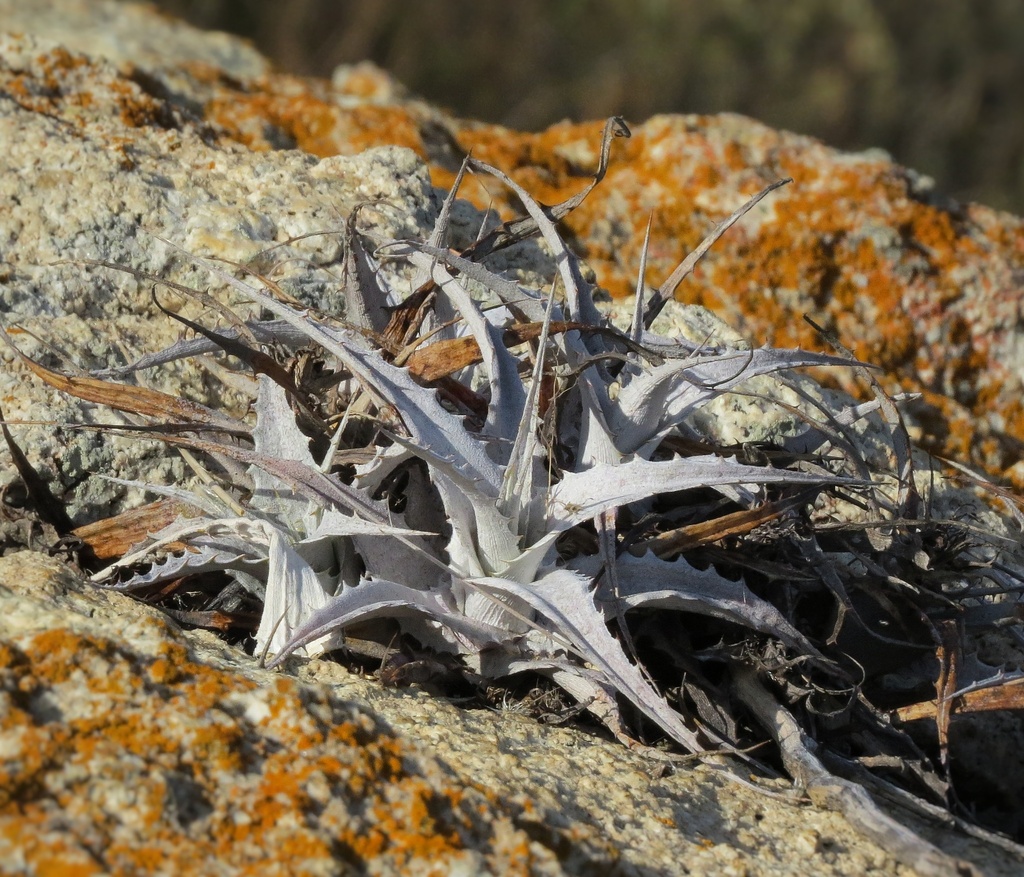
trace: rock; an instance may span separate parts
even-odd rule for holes
[[[897,165],[876,150],[857,155],[837,152],[810,138],[773,130],[741,116],[716,116],[661,116],[634,126],[632,140],[616,142],[607,180],[566,223],[603,285],[617,297],[633,289],[646,218],[654,215],[648,276],[659,284],[716,223],[765,185],[785,176],[794,179],[722,240],[680,292],[681,301],[710,306],[751,339],[820,348],[820,341],[802,319],[804,313],[838,334],[859,356],[888,370],[890,387],[923,394],[906,412],[923,447],[935,453],[969,461],[1022,487],[1024,328],[1020,291],[1024,282],[1024,220],[974,204],[958,204],[936,192],[931,181]],[[223,88],[206,103],[207,116],[256,148],[270,148],[282,140],[317,155],[349,154],[381,142],[406,144],[428,161],[435,186],[450,186],[460,157],[467,153],[506,170],[544,203],[556,203],[578,190],[596,163],[601,123],[559,124],[535,135],[453,119],[414,101],[352,103],[353,81],[348,74],[334,78],[343,98],[309,85],[296,103],[294,78],[268,75],[244,95]],[[504,191],[470,185],[463,191],[476,205],[510,211],[510,198]],[[246,136],[262,123],[262,136]]]
[[[254,866],[290,874],[301,857],[312,873],[684,873],[806,874],[810,855],[819,874],[902,873],[907,870],[836,815],[752,792],[702,768],[661,777],[646,757],[575,730],[546,728],[512,713],[465,712],[421,692],[387,690],[327,663],[312,662],[295,678],[268,673],[206,633],[185,633],[138,603],[90,588],[66,566],[25,551],[0,559],[0,851],[26,873],[81,868],[83,873],[195,870],[216,859],[229,874]],[[141,7],[99,0],[31,5],[0,2],[0,313],[19,349],[63,370],[98,368],[167,345],[181,330],[154,306],[149,280],[87,262],[104,260],[205,291],[236,307],[231,291],[175,249],[247,263],[308,305],[337,310],[342,248],[338,232],[355,209],[361,229],[389,236],[424,234],[466,148],[515,174],[549,203],[581,188],[596,162],[599,125],[561,125],[535,136],[464,122],[412,98],[385,75],[368,67],[340,69],[330,84],[275,73],[248,45],[223,35],[202,34]],[[1006,405],[1019,404],[1019,307],[1008,294],[1021,279],[1021,222],[973,206],[954,209],[924,194],[921,182],[877,156],[847,156],[735,117],[665,117],[637,126],[629,143],[617,142],[611,173],[572,220],[572,230],[607,289],[626,292],[648,209],[659,209],[651,273],[661,275],[721,217],[776,174],[791,173],[798,181],[721,243],[689,295],[713,305],[756,341],[813,343],[792,317],[810,309],[911,386],[930,388],[917,420],[935,446],[975,450],[992,471],[1003,471],[1024,427]],[[117,422],[118,414],[77,404],[33,379],[10,349],[0,369],[0,400],[14,433],[33,463],[56,485],[77,524],[140,498],[89,473],[178,482],[185,468],[160,447],[64,425]],[[997,874],[1018,872],[1012,852],[945,826],[914,825],[934,843]],[[247,397],[220,391],[195,364],[152,375],[153,387],[240,411]],[[542,247],[525,243],[493,267],[534,278],[550,272]],[[494,220],[461,203],[453,225],[465,242]],[[195,317],[205,306],[164,288],[158,302],[171,311]],[[505,195],[470,186],[465,191],[480,207],[506,208]],[[43,545],[47,535],[16,521],[3,537]],[[980,421],[960,435],[957,417]],[[878,329],[891,315],[899,330]]]
[[[199,873],[216,861],[219,873],[240,873],[257,866],[265,874],[341,874],[358,865],[368,873],[563,874],[582,864],[586,843],[578,846],[581,859],[558,863],[554,846],[567,831],[551,828],[547,846],[532,839],[527,828],[536,821],[523,806],[500,801],[496,792],[471,785],[367,711],[341,699],[329,689],[263,671],[214,638],[178,632],[159,615],[121,596],[95,589],[52,560],[25,552],[0,559],[0,603],[5,621],[0,649],[0,858],[17,873]]]
[[[238,874],[257,866],[267,874],[343,874],[355,868],[369,874],[719,874],[802,875],[812,854],[815,875],[909,874],[884,850],[864,840],[841,816],[747,790],[702,767],[660,777],[657,763],[618,744],[572,730],[547,727],[510,712],[461,710],[421,691],[388,689],[327,662],[310,662],[296,679],[258,669],[255,661],[206,632],[181,632],[160,613],[118,594],[95,589],[60,562],[29,551],[0,557],[0,846],[0,858],[18,873],[193,873],[216,860],[220,874]],[[956,832],[921,824],[917,828],[954,855],[984,863],[987,875],[1014,874],[1018,866],[1009,854]]]

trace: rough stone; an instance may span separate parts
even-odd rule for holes
[[[183,632],[158,612],[115,593],[97,590],[59,561],[29,551],[0,557],[0,857],[9,873],[152,874],[203,873],[424,874],[763,875],[908,875],[913,873],[835,814],[748,790],[700,767],[664,776],[648,757],[577,730],[548,727],[511,712],[464,710],[417,689],[389,689],[328,662],[310,662],[296,678],[260,670],[255,661],[206,632]],[[980,863],[992,877],[1019,873],[1020,863],[1008,852],[937,825],[915,827],[953,855]]]
[[[0,559],[0,858],[25,874],[81,867],[81,873],[182,872],[199,864],[218,873],[288,872],[300,856],[312,873],[864,874],[908,872],[834,814],[749,792],[700,769],[659,777],[644,756],[574,730],[547,728],[510,713],[468,712],[414,690],[391,691],[320,661],[301,669],[302,682],[265,672],[209,635],[183,632],[139,604],[87,588],[66,566],[24,552]],[[236,306],[231,293],[161,239],[200,255],[251,263],[309,305],[336,309],[341,247],[337,231],[358,207],[361,227],[391,237],[425,232],[465,150],[508,170],[543,200],[552,203],[581,188],[596,164],[600,124],[560,125],[534,136],[458,120],[409,96],[385,75],[366,66],[339,70],[330,84],[276,73],[247,45],[224,35],[202,34],[129,3],[73,0],[31,5],[0,2],[0,245],[0,315],[20,348],[54,366],[96,368],[168,344],[180,330],[152,305],[149,282],[82,260],[105,260],[203,289]],[[653,118],[615,146],[612,171],[568,225],[603,285],[618,296],[629,291],[647,211],[657,210],[650,275],[661,277],[718,220],[776,175],[797,180],[725,238],[686,291],[687,299],[714,307],[757,343],[814,343],[797,318],[807,310],[924,398],[911,412],[924,442],[1012,476],[1024,432],[1020,403],[1022,222],[979,207],[946,204],[915,176],[876,155],[845,156],[809,140],[729,116]],[[0,401],[20,441],[35,464],[60,487],[78,523],[137,498],[89,472],[172,481],[184,477],[182,464],[156,447],[53,425],[116,419],[42,387],[10,351],[2,351]],[[1012,852],[942,826],[914,825],[934,842],[994,874],[1020,873]],[[245,395],[225,395],[191,364],[146,379],[200,401],[242,409]],[[549,271],[542,247],[518,247],[493,267],[538,278]],[[506,195],[473,181],[464,192],[478,207],[508,211]],[[462,203],[454,225],[465,241],[493,219]],[[202,306],[164,289],[161,304],[194,317]]]
[[[150,874],[212,873],[343,874],[357,869],[370,874],[563,874],[588,869],[587,845],[610,865],[613,850],[593,836],[578,845],[566,827],[550,827],[544,843],[531,838],[529,827],[536,822],[526,809],[470,783],[367,711],[343,700],[329,688],[258,670],[253,662],[209,636],[181,633],[159,615],[120,596],[96,589],[54,561],[24,551],[0,559],[0,607],[4,620],[0,651],[0,851],[5,873]],[[559,864],[555,845],[561,840],[572,855]]]
[[[681,300],[710,306],[753,340],[818,347],[821,343],[801,318],[806,313],[833,330],[864,359],[887,367],[891,386],[923,394],[907,411],[922,445],[934,452],[966,460],[1024,486],[1024,409],[1021,402],[1024,362],[1024,324],[1020,291],[1024,282],[1024,221],[979,205],[956,203],[938,193],[930,180],[895,164],[882,151],[842,154],[813,139],[770,129],[742,116],[660,116],[634,126],[632,140],[617,142],[608,179],[566,223],[604,286],[618,297],[633,289],[646,217],[654,215],[649,277],[660,282],[713,225],[767,183],[786,176],[794,179],[722,240],[680,292]],[[535,135],[457,119],[410,97],[382,73],[366,66],[340,69],[329,84],[265,70],[245,78],[234,67],[229,78],[218,73],[219,53],[207,63],[188,66],[188,97],[164,87],[171,100],[194,109],[226,136],[257,150],[291,146],[316,156],[350,155],[380,144],[406,145],[428,162],[434,185],[449,186],[465,153],[504,168],[544,202],[555,203],[578,190],[595,165],[601,122],[556,125]],[[105,52],[122,63],[150,56],[149,41],[112,48],[88,32],[73,33],[33,13],[18,13],[83,50]],[[464,192],[476,205],[509,211],[509,196],[496,186],[472,184]],[[165,64],[154,81],[184,73],[167,73]]]
[[[360,230],[396,238],[427,232],[440,205],[426,166],[411,150],[382,145],[361,154],[320,159],[299,151],[254,152],[202,120],[182,104],[146,93],[135,67],[130,74],[46,40],[0,33],[0,201],[0,312],[22,351],[64,369],[97,369],[174,342],[183,328],[160,313],[152,298],[153,284],[119,270],[87,264],[98,259],[216,294],[225,286],[175,250],[248,264],[309,305],[340,314],[339,276],[344,220],[359,204]],[[123,478],[182,479],[182,464],[137,442],[53,428],[79,422],[119,423],[116,414],[97,414],[30,379],[25,365],[6,346],[0,352],[0,397],[7,418],[36,422],[18,430],[18,439],[43,474],[58,485],[76,522],[94,519],[126,498],[124,488],[85,475],[96,471]],[[239,409],[245,397],[221,398],[200,367],[185,365],[148,377],[153,388],[180,393],[196,401]],[[541,269],[547,259],[534,243],[509,253],[499,267],[528,275]],[[159,289],[161,305],[194,317],[202,310],[174,291]],[[452,226],[457,234],[474,235],[481,217],[465,203]],[[210,65],[222,55],[220,39],[210,49]],[[220,300],[238,305],[229,293]]]

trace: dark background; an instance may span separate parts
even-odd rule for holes
[[[414,92],[463,116],[533,131],[563,118],[594,119],[617,113],[636,123],[660,112],[706,113],[730,110],[750,115],[772,126],[810,134],[843,149],[885,148],[901,163],[933,176],[944,193],[1024,214],[1024,1],[1016,0],[670,0],[309,0],[159,0],[156,5],[203,27],[231,31],[252,39],[282,70],[327,77],[335,65],[370,59],[393,73]]]

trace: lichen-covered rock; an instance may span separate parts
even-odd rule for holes
[[[334,692],[267,674],[208,636],[182,633],[135,603],[90,590],[60,565],[26,554],[0,559],[0,859],[30,874],[81,867],[81,873],[208,870],[294,873],[299,860],[307,873],[560,873],[808,873],[855,874],[906,871],[837,816],[763,797],[700,771],[658,777],[640,755],[572,731],[546,729],[511,715],[462,713],[422,694],[385,691],[326,664],[310,664],[303,674]],[[251,48],[226,36],[200,34],[142,8],[100,0],[32,5],[0,2],[0,193],[0,315],[22,350],[68,370],[104,366],[165,345],[180,331],[151,301],[149,281],[85,262],[100,259],[206,290],[236,307],[237,300],[160,238],[201,255],[248,263],[307,305],[338,309],[342,248],[337,232],[355,209],[362,229],[392,237],[424,234],[464,151],[508,169],[548,203],[580,189],[596,163],[599,125],[560,125],[535,136],[459,121],[410,97],[378,70],[349,67],[327,84],[274,73]],[[804,309],[927,396],[914,412],[926,444],[973,453],[995,472],[1009,468],[1007,448],[1024,436],[1019,414],[1019,301],[1024,234],[1017,219],[931,201],[920,181],[878,156],[852,156],[733,117],[665,117],[636,127],[632,141],[617,141],[610,176],[569,222],[603,284],[618,296],[630,287],[646,212],[657,211],[650,277],[657,279],[717,221],[767,180],[789,173],[797,180],[731,233],[685,293],[714,307],[757,342],[813,343],[797,317]],[[117,419],[78,404],[32,380],[15,354],[4,349],[0,385],[3,410],[29,457],[61,489],[76,521],[93,520],[124,499],[122,488],[89,476],[91,472],[173,481],[184,477],[183,465],[157,446],[53,425]],[[1017,873],[1013,856],[953,831],[923,827],[922,831],[954,855],[984,863],[990,874]],[[145,379],[200,401],[240,407],[245,397],[222,396],[196,365],[182,365]],[[549,270],[542,248],[529,243],[504,254],[494,268],[538,275]],[[452,227],[466,241],[489,219],[462,203]],[[463,191],[481,207],[506,208],[506,194],[471,183]],[[171,290],[158,291],[162,306],[194,317],[202,307]]]
[[[780,800],[727,781],[701,767],[662,776],[658,763],[616,744],[570,730],[548,727],[510,712],[466,712],[420,691],[387,689],[326,662],[310,662],[297,680],[261,670],[254,661],[204,632],[182,632],[155,611],[115,593],[97,590],[56,560],[26,551],[0,558],[0,860],[8,873],[136,874],[140,873],[295,874],[563,874],[602,875],[707,874],[788,875],[813,874],[911,874],[836,814]],[[1013,875],[1019,866],[1010,855],[961,834],[923,825],[918,828],[952,855],[983,863],[988,875]]]
[[[648,278],[657,282],[722,218],[765,183],[786,176],[794,179],[727,235],[679,292],[684,301],[709,306],[756,342],[822,346],[803,314],[833,329],[860,357],[887,368],[890,384],[922,395],[904,409],[917,440],[928,450],[971,462],[1023,485],[1019,450],[1024,437],[1021,287],[1024,283],[1024,222],[978,205],[959,205],[935,193],[930,182],[876,152],[854,155],[837,152],[810,138],[775,131],[741,116],[660,116],[634,127],[632,140],[616,142],[607,181],[566,222],[601,283],[616,296],[632,289],[646,216],[655,215]],[[466,152],[509,171],[543,202],[554,203],[579,189],[596,164],[600,123],[560,124],[534,135],[458,120],[407,95],[385,75],[364,66],[340,69],[331,84],[272,72],[239,42],[208,34],[187,49],[181,25],[168,23],[168,53],[162,62],[151,28],[137,26],[137,10],[115,27],[69,27],[60,11],[49,14],[0,3],[9,28],[41,32],[120,64],[122,73],[89,71],[80,90],[70,68],[92,62],[39,55],[37,68],[8,65],[12,94],[26,93],[25,106],[65,118],[72,127],[89,126],[88,142],[106,152],[111,174],[146,177],[145,159],[177,150],[184,175],[201,174],[210,190],[202,216],[153,216],[171,196],[158,190],[166,169],[148,171],[147,210],[126,199],[120,211],[125,243],[108,251],[108,258],[126,258],[137,233],[129,220],[176,243],[246,256],[273,242],[336,225],[351,203],[343,180],[314,188],[316,206],[299,198],[289,220],[278,217],[261,192],[292,180],[295,195],[307,194],[313,156],[353,155],[382,144],[409,147],[427,161],[433,184],[447,187]],[[509,210],[509,193],[472,184],[463,193],[480,206]],[[67,229],[62,259],[90,252],[87,243]],[[274,151],[263,159],[229,148],[232,141],[256,151],[295,147],[307,156]],[[189,145],[199,132],[212,153],[205,169]],[[117,18],[116,4],[75,4],[76,12],[96,6],[100,21]],[[147,265],[168,257],[144,240]],[[78,181],[69,191],[107,186],[99,179]],[[74,177],[74,161],[63,161],[65,182]],[[58,179],[51,175],[32,186],[44,191]],[[128,123],[119,134],[98,120]],[[64,139],[55,131],[43,142]],[[162,139],[149,136],[169,126]]]
[[[0,839],[0,857],[6,873],[147,874],[343,874],[355,868],[369,874],[562,874],[585,864],[585,842],[576,861],[558,862],[553,845],[565,831],[550,830],[547,847],[531,839],[527,828],[533,820],[520,805],[500,802],[493,791],[471,785],[361,709],[341,700],[327,688],[264,672],[212,638],[180,633],[157,614],[115,594],[97,590],[51,560],[25,552],[0,559]]]
[[[957,205],[934,192],[929,182],[876,153],[842,154],[806,137],[775,131],[746,118],[725,115],[712,117],[658,116],[634,128],[632,140],[618,142],[606,183],[567,221],[599,278],[617,296],[631,289],[643,235],[641,219],[654,212],[649,277],[660,284],[677,260],[696,245],[712,226],[767,183],[788,176],[795,181],[766,200],[716,246],[696,275],[680,291],[681,300],[708,306],[757,343],[814,346],[820,343],[802,317],[805,313],[835,332],[864,359],[886,368],[891,385],[923,395],[905,409],[918,441],[931,451],[974,462],[1024,485],[1019,463],[1024,420],[1021,404],[1024,325],[1021,290],[1024,285],[1024,221],[977,205]],[[563,124],[536,135],[476,127],[458,132],[458,143],[481,159],[519,171],[517,178],[550,204],[578,186],[577,169],[593,167],[597,125]]]

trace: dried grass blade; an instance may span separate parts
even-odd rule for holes
[[[250,433],[250,428],[244,423],[205,406],[148,388],[115,383],[84,376],[69,376],[46,368],[19,351],[3,330],[0,335],[35,375],[57,390],[87,401],[105,405],[110,408],[156,419],[166,418],[179,424],[186,424],[243,435]]]
[[[433,281],[429,281],[409,295],[398,305],[390,310],[389,320],[379,339],[381,348],[394,356],[414,340],[432,307],[436,294],[436,288]]]
[[[952,712],[952,699],[958,687],[959,672],[962,655],[962,643],[958,622],[954,620],[945,620],[938,624],[940,642],[937,651],[940,667],[940,672],[936,684],[937,704],[936,721],[941,764],[948,770],[949,766],[949,728]]]
[[[80,260],[79,264],[98,266],[129,274],[139,280],[144,280],[179,292],[221,315],[236,331],[239,335],[248,339],[254,345],[256,340],[249,327],[228,307],[214,297],[204,292],[128,266],[103,260]]]
[[[182,624],[226,632],[233,629],[255,630],[259,621],[259,615],[254,613],[228,613],[217,610],[199,611],[191,611],[179,610],[164,606],[160,610]]]
[[[288,371],[269,355],[240,341],[235,337],[228,336],[209,329],[198,323],[165,308],[161,305],[154,292],[153,301],[164,314],[211,341],[226,353],[235,357],[251,369],[256,374],[265,374],[292,396],[298,398],[294,381]]]
[[[182,359],[201,356],[221,349],[219,345],[204,336],[179,340],[163,350],[143,355],[129,364],[90,371],[91,376],[98,378],[116,379],[123,378],[135,372],[159,366]],[[288,348],[298,347],[305,343],[305,336],[288,323],[280,321],[256,321],[245,323],[246,337],[253,336],[257,344],[278,344]],[[244,334],[233,328],[228,328],[217,333],[221,336],[236,340]]]
[[[973,713],[1000,710],[1024,710],[1024,677],[1016,677],[1006,681],[1002,681],[987,687],[954,695],[949,701],[949,711],[952,718]],[[909,705],[898,709],[894,714],[900,721],[910,722],[928,719],[937,720],[938,704],[934,699]]]
[[[426,382],[434,381],[452,374],[463,368],[482,362],[482,356],[479,345],[474,338],[467,336],[435,342],[412,353],[406,361],[406,366],[413,375]],[[511,326],[504,331],[502,341],[507,348],[538,339],[543,332],[543,323],[530,323]],[[556,334],[578,329],[585,329],[584,324],[565,321],[551,323],[550,334]]]

